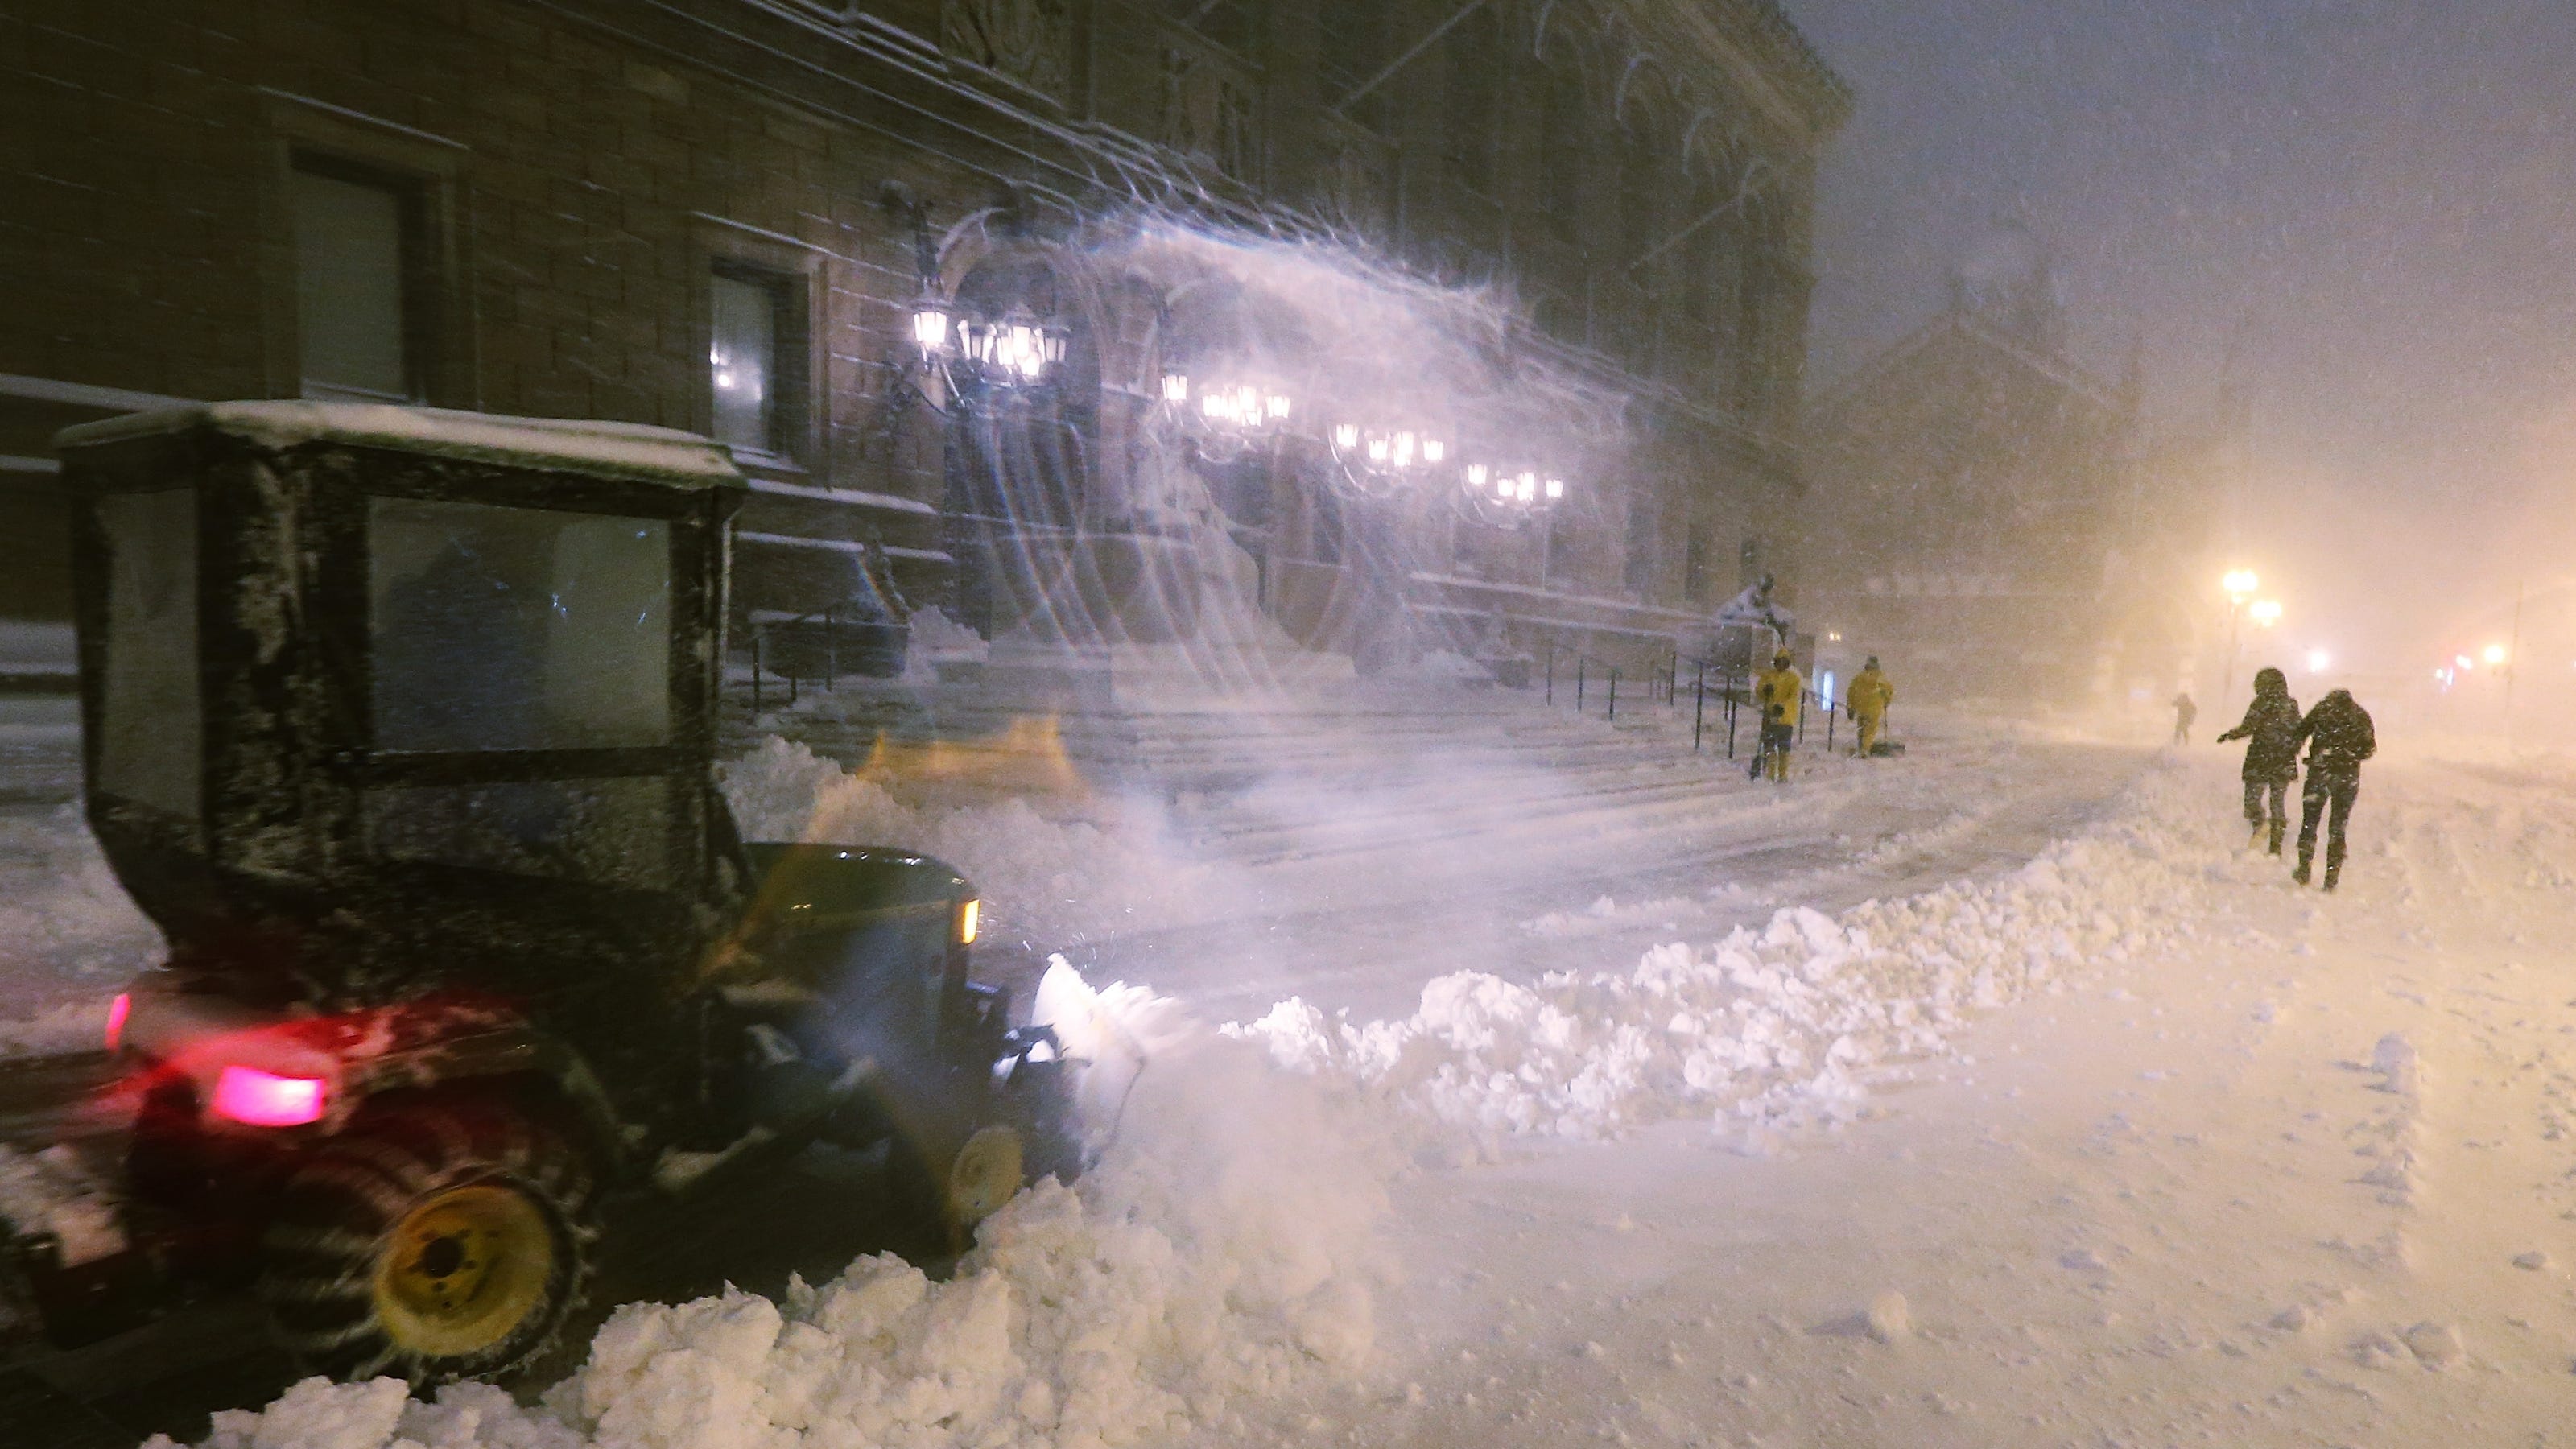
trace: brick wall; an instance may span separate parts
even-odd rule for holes
[[[882,182],[906,182],[943,222],[990,200],[1000,175],[1074,195],[1086,166],[1038,100],[991,107],[923,78],[898,32],[937,43],[939,0],[889,0],[863,7],[895,29],[826,33],[794,5],[691,0],[649,7],[604,0],[16,0],[0,17],[0,276],[0,374],[190,398],[293,396],[298,388],[287,157],[297,147],[417,179],[425,200],[430,280],[424,390],[431,403],[514,413],[616,419],[706,430],[710,271],[719,257],[797,278],[811,297],[807,381],[814,406],[781,481],[941,502],[936,420],[887,394],[914,282],[909,238],[877,205]],[[1651,299],[1586,279],[1621,269],[1632,239],[1608,233],[1606,179],[1574,245],[1542,240],[1540,144],[1526,106],[1503,108],[1494,199],[1467,194],[1449,173],[1441,51],[1431,52],[1376,109],[1396,161],[1386,200],[1399,248],[1464,276],[1495,275],[1514,254],[1534,287],[1572,298],[1623,297],[1650,317],[1584,316],[1578,335],[1667,340],[1625,362],[1657,377],[1680,411],[1633,486],[1670,490],[1666,518],[1763,515],[1789,506],[1783,469],[1728,431],[1727,336],[1672,342]],[[1062,113],[1161,140],[1162,48],[1177,13],[1144,0],[1095,0],[1067,66]],[[1323,184],[1312,145],[1323,110],[1311,6],[1263,7],[1259,157],[1245,193],[1308,201]],[[0,469],[0,533],[22,556],[0,569],[0,614],[60,613],[60,516],[37,473]],[[936,582],[937,519],[858,501],[841,528],[898,546],[918,587]],[[42,458],[52,429],[101,409],[32,400],[0,378],[0,456]],[[1787,230],[1762,239],[1730,220],[1728,248],[1768,247],[1803,265],[1806,167],[1792,161]],[[1451,10],[1439,0],[1390,0],[1389,37],[1423,34]],[[1775,98],[1765,115],[1729,114],[1727,133],[1796,146]],[[1768,348],[1793,372],[1803,327],[1803,290],[1779,316]],[[765,530],[815,527],[808,508],[768,497],[746,522]],[[1678,596],[1678,529],[1650,592]],[[1536,60],[1515,44],[1505,96],[1520,94]],[[1598,38],[1601,95],[1626,58]],[[1615,145],[1608,121],[1586,145]],[[1615,580],[1619,548],[1598,549]]]

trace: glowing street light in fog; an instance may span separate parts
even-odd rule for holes
[[[2328,651],[2321,649],[2312,649],[2307,653],[2306,660],[2308,671],[2313,674],[2320,674],[2326,671],[2331,663],[2331,657]]]
[[[2489,644],[2482,652],[2483,662],[2490,666],[2502,666],[2506,661],[2508,656],[2505,646],[2498,644]]]
[[[2233,603],[2241,603],[2245,597],[2252,594],[2258,586],[2258,579],[2253,571],[2245,569],[2227,571],[2222,580],[2222,587]]]
[[[2455,656],[2454,665],[2458,671],[2465,672],[2472,671],[2476,664],[2466,653]]]
[[[2271,627],[2282,618],[2283,607],[2278,600],[2260,600],[2253,603],[2247,611],[2249,618],[2259,627]]]

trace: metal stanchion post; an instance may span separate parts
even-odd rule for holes
[[[1584,706],[1584,702],[1588,657],[1578,653],[1576,711],[1580,714]]]
[[[1695,695],[1694,712],[1693,747],[1695,755],[1701,748],[1704,717],[1704,666],[1695,673],[1694,691]]]
[[[1619,671],[1614,668],[1610,671],[1608,704],[1606,716],[1607,721],[1615,722],[1615,717],[1619,676]]]

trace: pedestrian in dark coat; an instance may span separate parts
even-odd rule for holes
[[[2217,737],[2220,743],[2242,738],[2249,740],[2242,768],[2244,814],[2254,832],[2248,848],[2262,840],[2268,823],[2268,853],[2279,856],[2286,823],[2286,786],[2297,774],[2297,733],[2301,719],[2300,708],[2288,692],[2283,671],[2268,667],[2255,674],[2255,695],[2240,725]]]
[[[2357,796],[2360,764],[2375,753],[2375,733],[2371,717],[2344,689],[2333,690],[2299,722],[2292,743],[2309,747],[2295,882],[2307,885],[2319,817],[2331,805],[2323,889],[2335,890],[2346,851],[2346,825]]]
[[[2197,706],[2187,692],[2179,692],[2172,702],[2176,718],[2173,744],[2179,746],[2187,744],[2189,732],[2197,716]]]

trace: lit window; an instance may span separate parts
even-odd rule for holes
[[[784,286],[778,281],[719,271],[712,279],[712,334],[709,359],[714,438],[731,448],[764,453],[782,453],[779,400],[782,379],[780,349]]]

